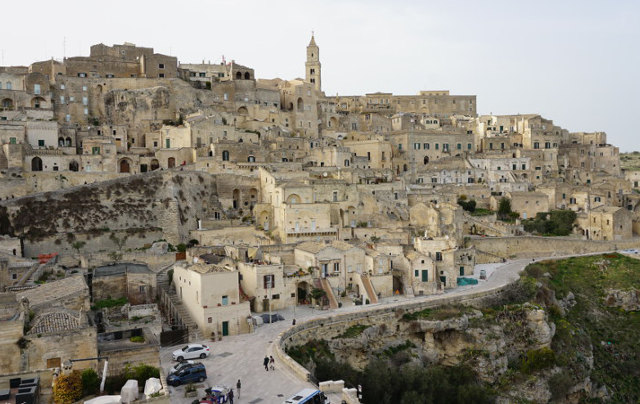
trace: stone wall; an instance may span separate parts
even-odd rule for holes
[[[20,371],[21,364],[19,360],[21,351],[17,343],[23,335],[24,322],[21,314],[20,321],[2,321],[0,324],[0,374],[16,372]]]
[[[77,233],[91,233],[97,235],[104,232],[128,230],[136,233],[141,230],[161,229],[165,239],[174,244],[188,241],[189,230],[197,228],[197,218],[207,217],[209,212],[219,208],[215,178],[205,173],[174,171],[162,171],[133,176],[51,192],[43,193],[0,202],[0,233],[16,235],[34,243],[59,234],[71,234],[70,239]]]
[[[505,237],[473,238],[467,239],[466,246],[475,246],[477,253],[476,259],[477,263],[500,262],[503,258],[507,259],[520,258],[532,258],[538,256],[557,256],[611,251],[619,249],[640,248],[640,238],[616,241],[605,241],[583,240],[574,238],[525,236],[521,237]]]
[[[98,353],[97,344],[97,333],[94,327],[90,326],[82,329],[78,329],[47,335],[29,335],[29,340],[28,347],[25,351],[27,355],[27,369],[32,370],[46,368],[48,359],[60,358],[62,363],[69,359],[96,357]],[[95,368],[95,363],[89,361],[85,362],[78,362],[74,364],[74,370],[81,370],[87,368]],[[13,356],[14,360],[20,356]]]
[[[122,373],[127,365],[135,366],[144,364],[158,368],[160,367],[159,350],[158,345],[140,344],[140,346],[130,347],[123,347],[119,349],[100,349],[100,356],[109,356],[109,374],[113,375]]]

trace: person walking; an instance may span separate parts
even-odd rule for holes
[[[230,390],[227,396],[229,403],[229,404],[233,404],[234,396],[233,389],[230,389]]]
[[[241,395],[241,381],[239,378],[236,384],[237,391],[237,395],[239,399]]]
[[[269,369],[269,364],[270,360],[268,356],[265,356],[264,361],[263,359],[263,364],[265,368],[266,371],[270,370]]]
[[[275,365],[275,361],[273,357],[274,356],[270,356],[270,358],[269,362],[271,370],[275,370],[274,365]]]

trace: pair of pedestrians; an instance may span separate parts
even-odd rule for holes
[[[274,368],[275,362],[273,356],[265,356],[264,361],[263,359],[263,364],[265,368],[265,371],[269,371],[270,368],[272,371],[275,370],[275,366]]]

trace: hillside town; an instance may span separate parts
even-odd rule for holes
[[[89,55],[39,61],[27,66],[0,66],[0,368],[0,393],[5,401],[20,386],[26,403],[54,401],[53,382],[64,371],[93,369],[102,377],[108,357],[107,392],[120,394],[122,376],[142,365],[158,370],[162,387],[152,393],[155,400],[191,403],[166,383],[169,367],[162,352],[201,342],[212,348],[235,336],[250,336],[287,313],[281,323],[296,326],[296,313],[355,313],[395,301],[411,302],[482,285],[491,274],[479,269],[517,259],[637,248],[640,229],[640,170],[623,168],[619,148],[609,143],[605,132],[573,132],[538,114],[479,115],[477,96],[452,94],[447,90],[417,90],[412,96],[383,92],[347,95],[323,93],[320,48],[312,34],[306,50],[300,49],[302,78],[259,78],[259,72],[234,60],[185,62],[131,43],[90,46]]]

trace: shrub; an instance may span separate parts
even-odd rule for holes
[[[106,299],[95,302],[93,308],[95,309],[108,308],[113,307],[122,306],[128,303],[128,301],[126,297],[122,297],[124,298],[114,299]]]
[[[553,366],[555,363],[555,353],[551,349],[547,347],[542,348],[537,350],[529,350],[526,355],[522,362],[521,371],[524,373],[531,373],[535,371],[544,369]]]
[[[564,372],[560,372],[555,374],[550,378],[548,382],[550,391],[552,395],[552,400],[560,400],[564,398],[574,383],[571,377],[568,373]]]
[[[144,337],[142,336],[132,336],[131,338],[130,336],[130,341],[136,343],[144,343],[145,341]]]
[[[93,395],[99,393],[100,379],[96,371],[92,369],[84,369],[81,374],[82,388],[83,396]]]
[[[82,379],[79,371],[76,370],[69,374],[61,374],[56,380],[53,389],[54,402],[57,404],[70,404],[76,402],[82,397],[83,389]]]

